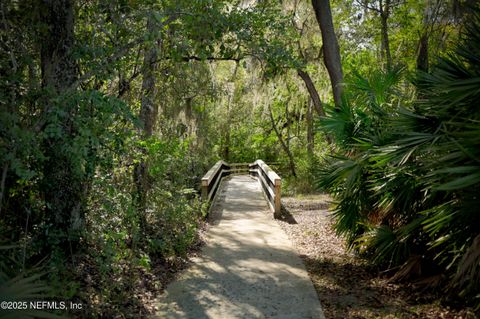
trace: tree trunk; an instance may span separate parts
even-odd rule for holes
[[[57,101],[56,97],[67,94],[69,87],[77,80],[77,64],[71,53],[74,43],[74,5],[72,0],[42,0],[41,5],[40,17],[42,25],[40,42],[42,85],[48,94],[45,98],[46,122],[44,127],[55,130],[56,134],[47,134],[44,144],[44,151],[47,159],[44,163],[43,189],[46,206],[47,226],[48,236],[53,236],[65,253],[71,250],[78,238],[74,234],[83,224],[83,190],[84,176],[76,169],[75,160],[72,154],[67,151],[75,133],[73,125],[76,108],[75,103],[69,101],[68,96],[61,98],[61,104]]]
[[[382,9],[380,14],[381,20],[381,36],[382,52],[384,52],[386,64],[386,70],[390,70],[392,66],[392,60],[389,41],[388,26],[389,10],[390,2],[391,1],[387,0],[385,4],[385,8]]]
[[[313,158],[314,154],[314,140],[313,119],[313,104],[311,99],[307,103],[306,123],[307,125],[307,153],[309,158]]]
[[[335,33],[332,19],[332,15],[329,0],[312,0],[312,4],[315,12],[316,18],[320,28],[322,37],[324,62],[329,75],[332,87],[335,105],[338,108],[341,103],[343,88],[342,89],[343,75],[339,46]]]
[[[158,106],[155,100],[157,93],[157,89],[155,81],[156,72],[158,67],[157,59],[158,59],[158,43],[145,50],[142,72],[142,93],[141,102],[140,119],[144,125],[143,130],[143,136],[146,138],[152,137],[158,114]],[[149,17],[147,21],[147,32],[151,33],[155,32],[155,21],[153,17]]]
[[[223,153],[223,158],[227,163],[230,159],[230,153],[231,133],[231,125],[230,110],[232,98],[233,93],[231,93],[228,98],[226,111],[227,119],[225,127],[225,141]]]
[[[225,143],[223,153],[223,157],[226,162],[228,162],[230,159],[230,150],[231,136],[231,132],[230,125],[231,125],[229,120],[227,120],[225,132]],[[229,108],[227,105],[227,115],[229,112]]]
[[[429,64],[428,49],[428,37],[427,33],[423,33],[419,40],[418,55],[417,54],[416,64],[417,70],[426,71],[428,71]]]
[[[231,112],[232,103],[234,103],[235,87],[236,89],[235,82],[236,78],[239,67],[239,63],[240,62],[236,61],[234,69],[230,79],[231,87],[229,87],[228,98],[227,102],[225,130],[225,137],[224,135],[225,142],[223,152],[223,159],[228,162],[230,159],[230,154],[231,132],[231,127],[232,123]]]
[[[320,97],[311,78],[308,73],[298,68],[297,73],[300,76],[304,82],[306,86],[310,96],[313,103],[313,105],[318,115],[322,117],[325,117],[325,111],[324,111]]]
[[[302,70],[298,69],[297,72],[304,82],[306,86],[310,96],[313,103],[313,106],[318,116],[322,117],[326,116],[321,100],[313,82],[311,78],[308,73]],[[326,134],[325,138],[328,143],[332,143],[332,137]],[[313,111],[311,115],[312,119],[312,130],[313,128]]]
[[[74,13],[72,0],[42,0],[43,7],[42,14],[42,21],[45,27],[41,43],[41,60],[42,82],[43,87],[54,90],[57,95],[64,93],[77,79],[77,67],[76,62],[71,55],[71,51],[74,45]]]
[[[142,70],[142,86],[141,107],[139,117],[143,125],[143,129],[140,133],[143,139],[147,139],[152,137],[158,114],[158,106],[155,100],[157,93],[157,89],[155,81],[155,75],[158,65],[157,61],[158,55],[158,44],[154,44],[153,47],[145,49]],[[147,197],[150,187],[150,178],[148,174],[148,167],[145,160],[141,160],[134,168],[134,178],[136,189],[135,200],[140,219],[140,226],[143,231],[146,226],[146,221],[145,214]],[[147,21],[147,32],[152,34],[155,30],[155,20],[151,15]],[[147,151],[141,150],[145,153]]]
[[[289,160],[289,167],[292,174],[295,178],[297,177],[295,163],[293,155],[284,140],[276,125],[273,115],[273,113],[270,104],[268,107],[270,120],[271,120],[272,127],[279,141]]]
[[[418,50],[416,62],[416,66],[417,70],[423,71],[427,72],[429,65],[429,56],[428,52],[429,42],[429,35],[433,26],[436,18],[432,17],[433,13],[437,11],[435,7],[434,9],[429,1],[425,7],[423,19],[423,27],[424,29],[420,37],[418,45]]]
[[[5,184],[8,170],[9,166],[9,164],[8,162],[3,165],[0,186],[0,217],[1,215],[3,199],[5,191]]]

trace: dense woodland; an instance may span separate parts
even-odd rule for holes
[[[199,180],[219,158],[232,163],[261,159],[272,164],[284,180],[283,194],[330,193],[336,232],[346,240],[350,248],[396,280],[421,282],[423,288],[442,291],[443,301],[458,307],[480,308],[480,10],[473,0],[286,0],[278,1],[178,0],[24,0],[2,0],[0,6],[0,300],[56,299],[77,301],[89,306],[75,317],[107,318],[136,309],[143,299],[135,293],[146,277],[175,268],[198,242],[198,231],[206,217],[208,204],[199,199]],[[22,312],[26,315],[49,316],[45,312]],[[0,318],[15,318],[15,314],[0,312]],[[155,292],[158,286],[144,288]]]

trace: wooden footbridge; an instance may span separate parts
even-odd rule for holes
[[[191,266],[174,282],[167,287],[166,291],[158,300],[156,318],[191,319],[280,318],[325,319],[317,294],[301,260],[295,251],[288,237],[271,215],[271,210],[278,216],[280,212],[281,178],[260,159],[250,164],[229,164],[223,161],[217,162],[202,179],[202,198],[212,202],[211,222],[206,233],[205,244],[200,255],[192,259]]]
[[[201,189],[202,199],[212,201],[215,197],[221,181],[223,177],[233,174],[243,174],[252,176],[257,179],[261,186],[266,199],[275,217],[279,217],[281,210],[281,179],[278,174],[271,169],[263,160],[257,160],[253,163],[239,163],[229,164],[222,160],[220,160],[206,173],[201,182]]]

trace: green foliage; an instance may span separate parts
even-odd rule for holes
[[[0,260],[0,300],[3,302],[10,302],[13,304],[9,308],[3,307],[0,313],[0,318],[4,319],[11,318],[47,318],[58,319],[64,317],[46,311],[31,309],[29,303],[41,300],[45,300],[51,297],[52,291],[45,282],[46,273],[41,268],[37,267],[28,270],[24,270],[24,266],[20,260],[21,256],[18,252],[18,246],[14,245],[1,245],[0,251],[5,259]],[[16,268],[10,266],[15,264]]]
[[[0,7],[0,242],[12,244],[0,257],[0,289],[19,299],[33,292],[47,292],[40,279],[48,283],[49,294],[68,299],[79,299],[92,306],[84,317],[113,317],[144,302],[137,290],[158,268],[167,269],[185,257],[198,240],[197,233],[208,210],[198,197],[200,178],[220,157],[230,162],[250,162],[261,157],[282,175],[286,195],[313,192],[314,169],[321,164],[317,186],[334,194],[337,204],[334,211],[337,232],[346,236],[350,244],[389,268],[399,265],[420,252],[427,261],[448,270],[452,288],[469,297],[479,288],[465,278],[478,278],[477,199],[475,190],[480,180],[478,172],[478,42],[477,27],[468,27],[463,46],[441,61],[435,72],[417,78],[414,86],[403,83],[404,71],[414,68],[418,34],[430,31],[430,52],[449,51],[457,20],[443,2],[437,4],[438,20],[423,16],[428,4],[408,0],[392,10],[389,23],[392,54],[400,67],[388,71],[377,71],[380,46],[379,18],[352,0],[332,3],[342,52],[348,95],[339,110],[330,106],[328,77],[321,60],[321,36],[309,2],[270,1],[244,2],[191,0],[86,2],[74,7],[72,46],[66,54],[51,51],[43,41],[50,30],[65,31],[64,26],[52,26],[44,11],[47,2],[5,0]],[[297,75],[298,68],[308,72],[329,115],[318,123],[327,131],[310,134],[315,113],[304,85]],[[48,85],[46,65],[58,58],[55,76],[71,71],[75,82]],[[43,261],[46,273],[24,271]],[[148,133],[139,118],[153,123],[153,132]],[[160,112],[141,115],[155,105]],[[155,61],[148,61],[147,52],[155,52]],[[326,142],[328,137],[335,138],[336,146]],[[334,151],[338,154],[325,159],[326,154]]]
[[[373,260],[386,267],[404,266],[399,272],[404,277],[410,276],[408,271],[412,255],[422,255],[421,267],[446,272],[449,290],[467,297],[472,301],[479,290],[479,285],[465,279],[478,277],[478,242],[474,239],[479,235],[478,202],[480,145],[480,115],[478,105],[480,71],[478,61],[480,54],[479,38],[480,20],[477,9],[474,18],[466,25],[462,40],[454,52],[440,60],[431,73],[420,74],[415,82],[418,90],[416,99],[412,99],[410,94],[400,93],[400,73],[396,70],[374,74],[367,80],[359,77],[354,80],[350,89],[351,94],[339,112],[331,112],[329,118],[323,120],[324,128],[335,134],[339,142],[339,155],[327,160],[319,172],[318,186],[334,194],[337,203],[334,213],[337,231],[346,236],[351,244],[361,251],[372,256]]]

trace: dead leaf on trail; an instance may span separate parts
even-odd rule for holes
[[[332,221],[327,210],[330,199],[325,195],[310,195],[305,198],[286,197],[282,199],[285,211],[293,217],[295,222],[277,221],[292,241],[298,253],[303,260],[319,296],[325,315],[327,319],[371,319],[376,318],[389,319],[426,319],[451,318],[472,319],[476,318],[471,309],[455,310],[440,305],[438,296],[432,288],[427,291],[413,290],[409,285],[392,282],[380,275],[376,268],[347,250],[344,240],[336,236],[332,228]],[[417,274],[422,272],[417,260],[413,260],[406,266],[405,271]],[[430,284],[434,284],[435,278],[431,278]]]

